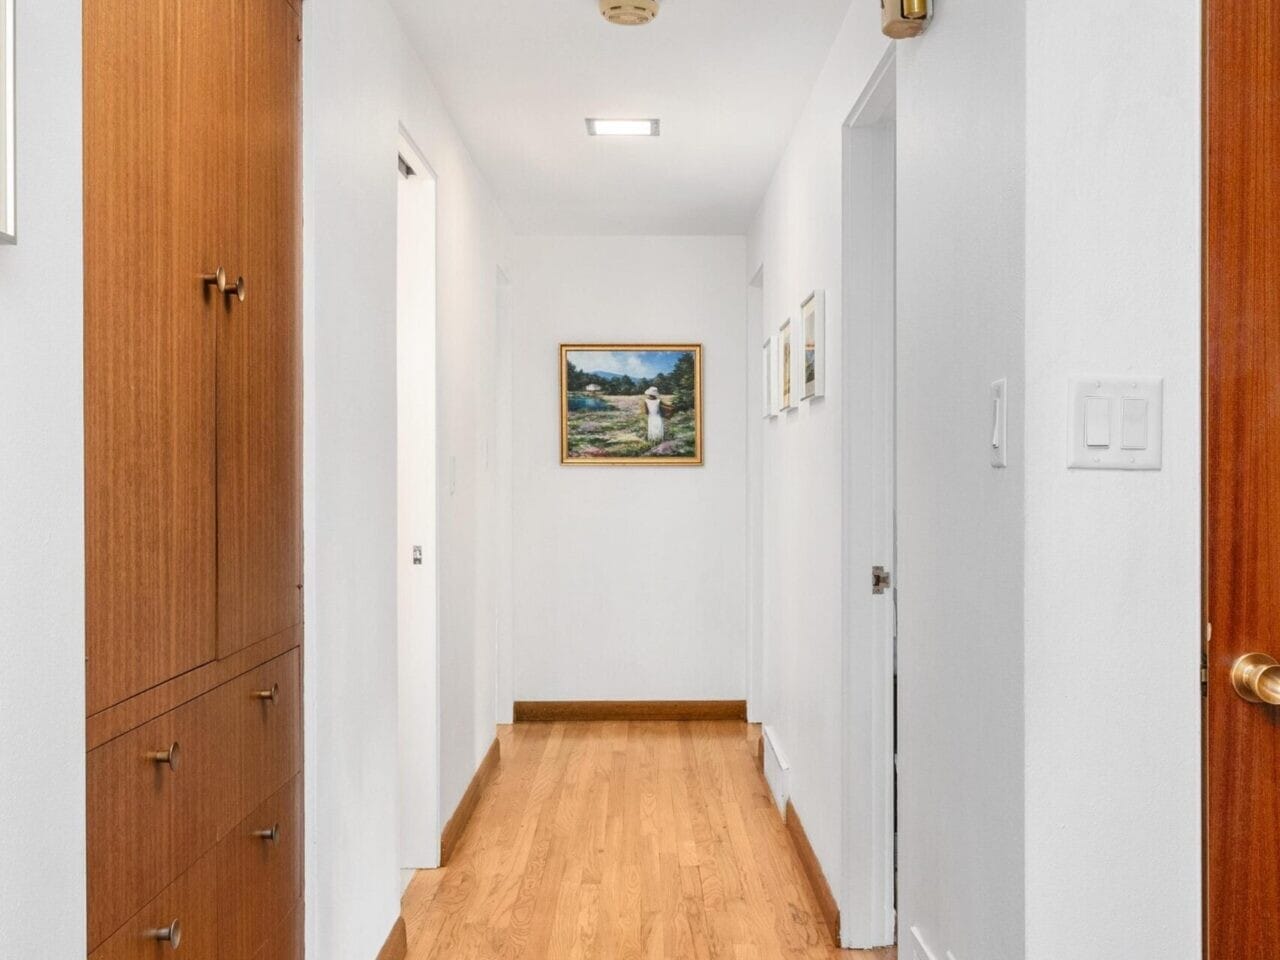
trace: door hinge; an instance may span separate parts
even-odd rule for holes
[[[891,585],[891,574],[887,571],[885,567],[877,565],[872,567],[872,590],[873,594],[880,595],[884,594]]]
[[[424,561],[423,546],[414,545],[412,549],[412,561],[413,565],[423,565]]]

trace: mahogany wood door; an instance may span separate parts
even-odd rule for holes
[[[220,333],[218,360],[218,504],[219,656],[224,657],[302,622],[300,335],[301,240],[300,235],[299,109],[300,21],[293,7],[284,0],[243,0],[245,87],[243,143],[246,155],[237,189],[241,259],[236,269],[247,285],[245,302],[236,302]]]
[[[1204,381],[1205,588],[1207,685],[1205,713],[1206,949],[1210,960],[1276,960],[1280,955],[1280,708],[1247,701],[1234,690],[1231,670],[1241,656],[1256,653],[1280,659],[1280,20],[1263,0],[1205,0],[1205,300]]]
[[[87,708],[89,715],[213,659],[216,653],[215,466],[215,364],[217,327],[227,309],[226,300],[201,277],[236,259],[237,86],[240,72],[235,17],[225,0],[84,0],[84,89],[86,621]]]

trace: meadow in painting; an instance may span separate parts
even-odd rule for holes
[[[562,463],[670,464],[698,464],[702,463],[701,412],[701,346],[691,345],[664,346],[577,345],[561,347],[562,395]]]

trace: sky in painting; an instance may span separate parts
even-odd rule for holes
[[[633,350],[629,351],[569,351],[568,360],[581,371],[589,373],[607,373],[630,376],[634,379],[649,379],[663,373],[671,373],[680,357],[684,356],[688,351]]]

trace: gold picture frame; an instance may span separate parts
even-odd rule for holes
[[[704,464],[702,344],[605,344],[573,343],[560,345],[561,465],[651,466],[700,466]]]

